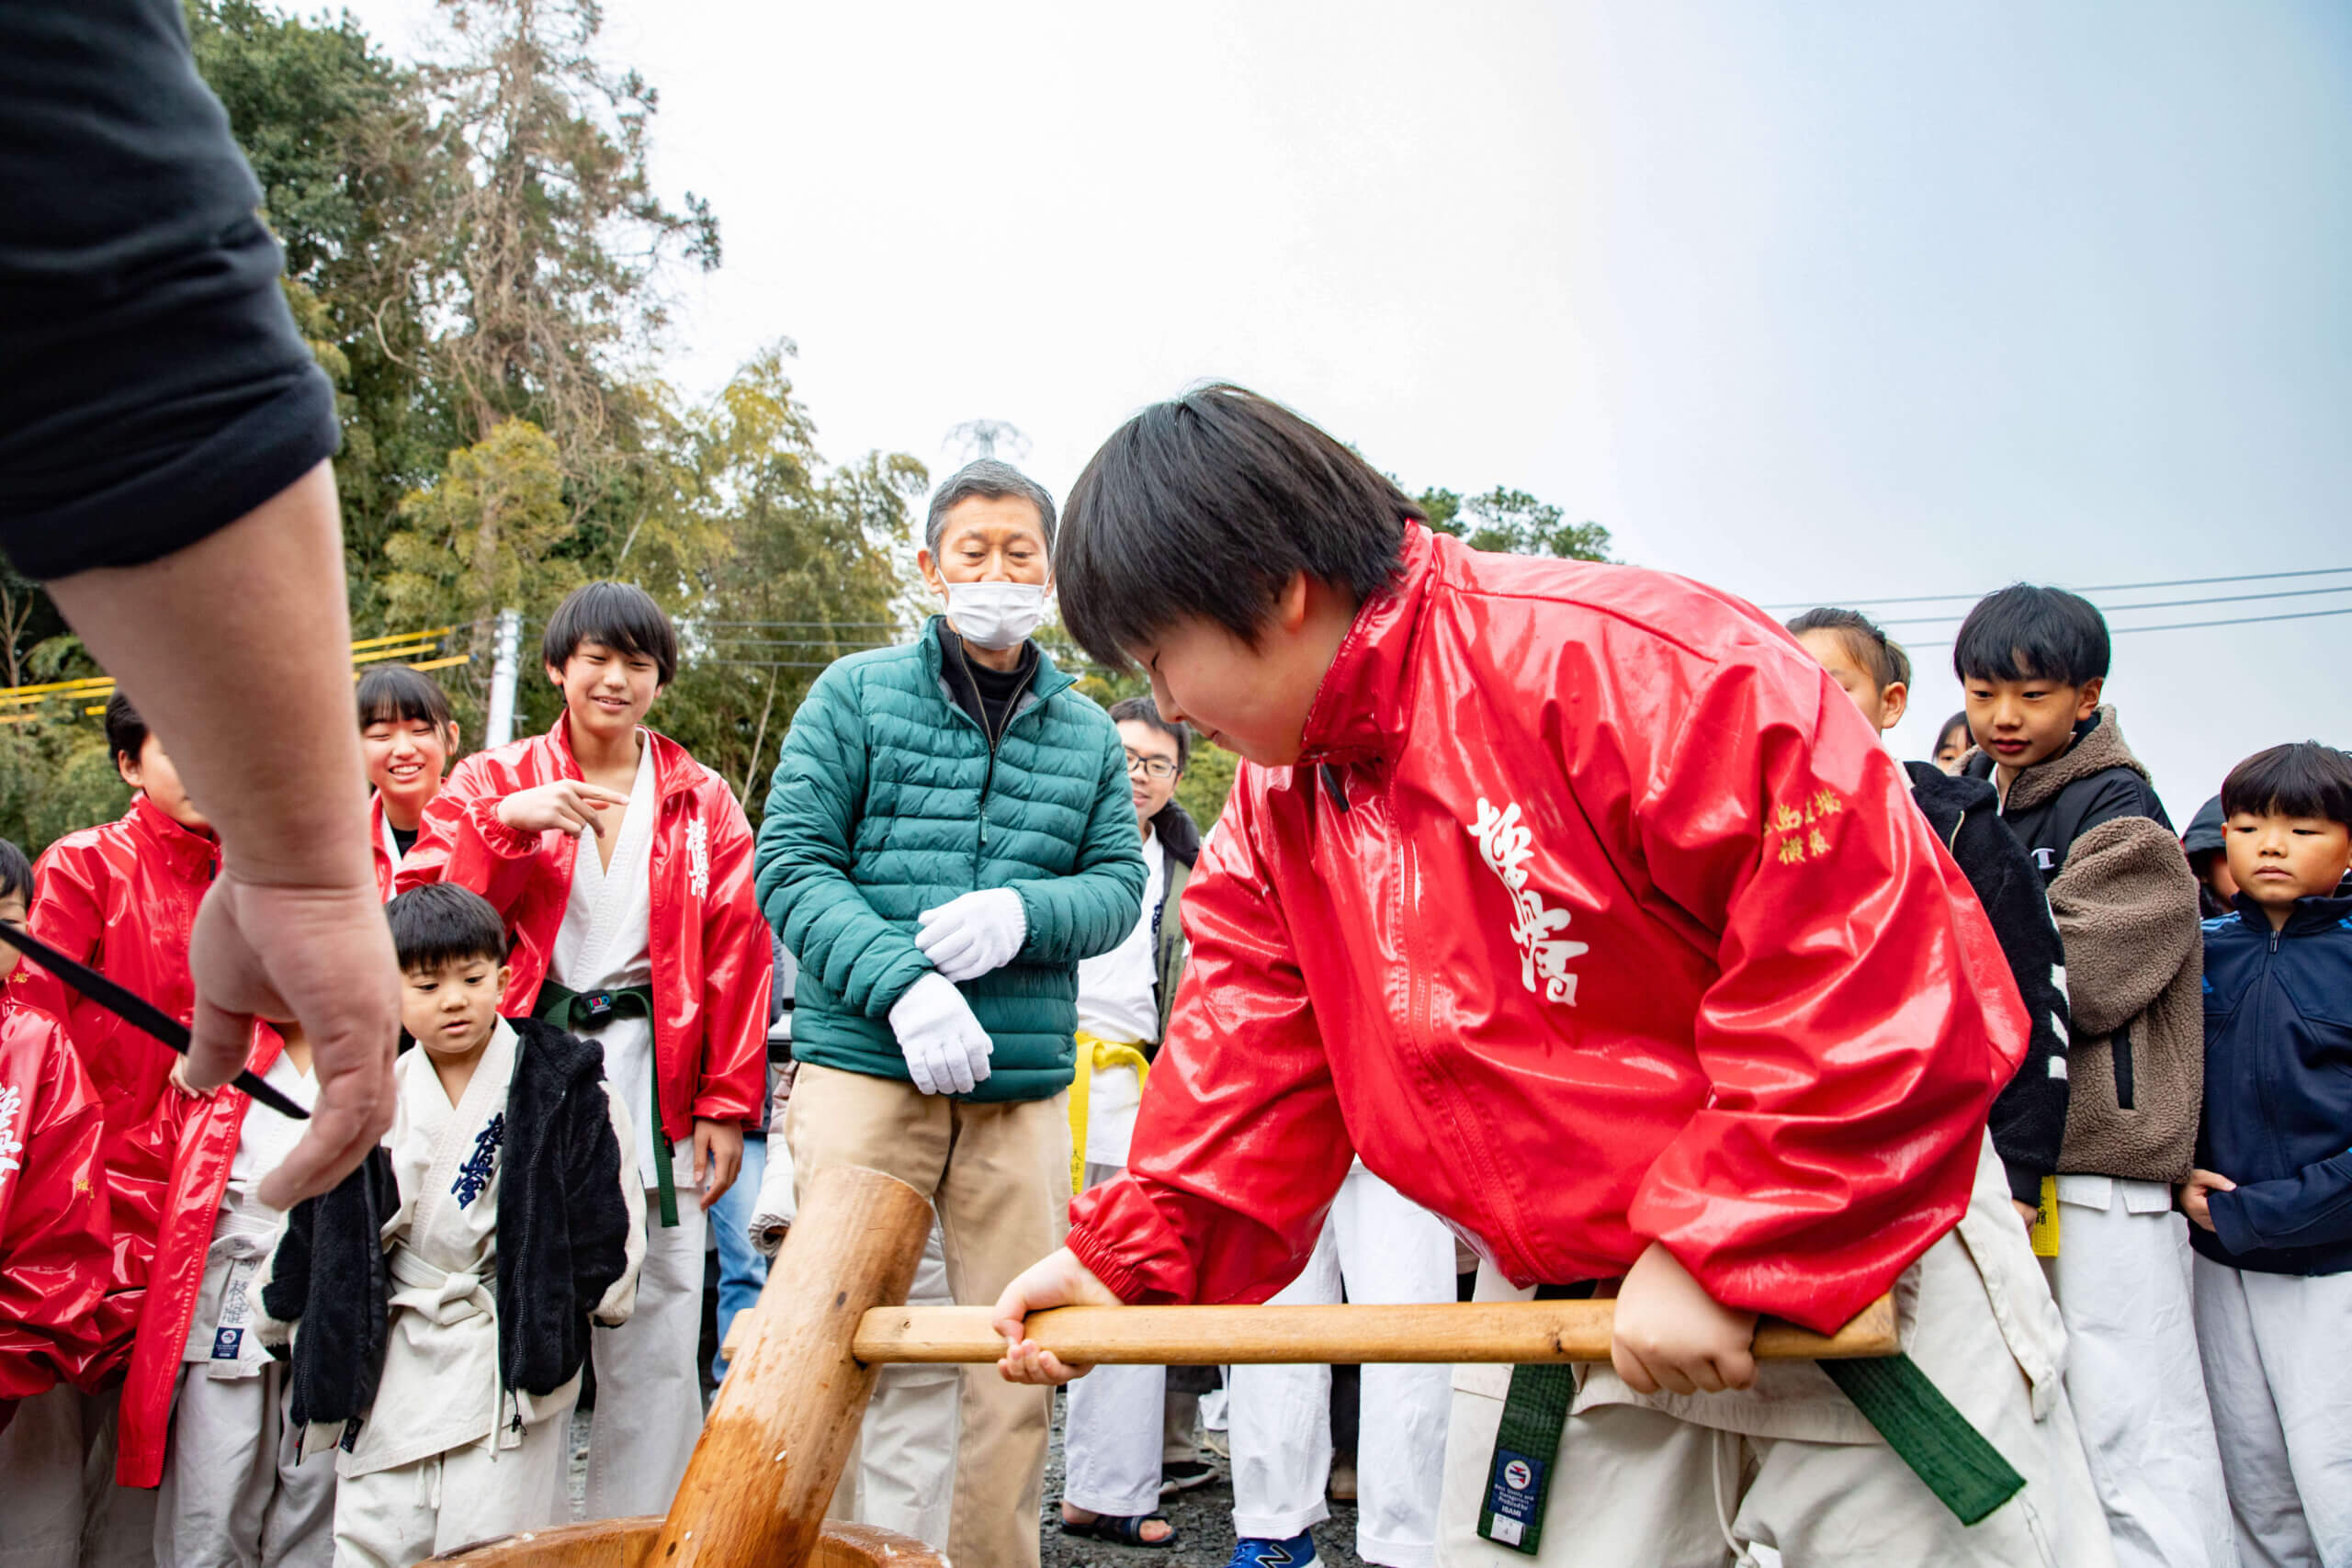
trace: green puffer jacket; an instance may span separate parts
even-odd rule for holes
[[[1069,1087],[1073,1067],[1077,962],[1117,947],[1138,920],[1145,874],[1119,735],[1105,714],[1044,655],[992,757],[983,731],[945,688],[936,617],[915,644],[849,656],[824,671],[801,705],[783,745],[756,845],[756,891],[764,912],[799,964],[793,1040],[795,1057],[831,1067],[905,1080],[910,1077],[887,1012],[931,965],[914,942],[921,912],[972,890],[1011,887],[1020,895],[1028,923],[1023,946],[1012,963],[959,987],[994,1042],[990,1077],[966,1098],[981,1102],[1046,1099]]]

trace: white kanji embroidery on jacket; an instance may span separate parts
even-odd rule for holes
[[[0,1089],[0,1174],[21,1169],[17,1156],[23,1150],[23,1144],[16,1135],[16,1127],[23,1110],[23,1094],[19,1086],[10,1085]]]
[[[697,900],[705,899],[708,891],[710,879],[707,828],[703,819],[697,816],[688,821],[686,834],[686,847],[689,863],[689,890]]]
[[[1526,863],[1533,854],[1531,829],[1521,822],[1520,807],[1514,803],[1498,809],[1482,796],[1477,803],[1477,818],[1471,829],[1489,867],[1494,870],[1512,897],[1515,917],[1509,934],[1522,953],[1521,983],[1532,993],[1540,988],[1547,1000],[1575,1006],[1577,976],[1567,970],[1568,962],[1589,950],[1589,944],[1558,936],[1571,921],[1568,909],[1547,908],[1539,891],[1529,886]]]

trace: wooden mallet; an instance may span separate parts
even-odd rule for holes
[[[988,1363],[1004,1352],[986,1306],[912,1307],[902,1305],[933,1216],[930,1204],[910,1186],[868,1168],[832,1168],[818,1172],[756,1307],[740,1315],[726,1345],[730,1365],[667,1519],[607,1520],[486,1543],[434,1561],[483,1568],[944,1568],[944,1557],[902,1536],[823,1520],[882,1362]],[[1609,1359],[1613,1305],[1610,1301],[1414,1305],[1061,1308],[1031,1316],[1028,1336],[1068,1363],[1225,1364],[1305,1362],[1570,1362]],[[1893,1300],[1883,1296],[1835,1334],[1824,1337],[1768,1318],[1753,1342],[1760,1359],[1890,1356],[1899,1348]]]

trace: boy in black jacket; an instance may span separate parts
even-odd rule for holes
[[[1977,748],[1964,760],[1962,776],[1989,782],[1999,794],[2003,818],[2037,862],[2064,946],[2071,1032],[2066,1125],[2055,1184],[2056,1254],[2044,1260],[2070,1337],[2066,1383],[2121,1568],[2229,1568],[2234,1554],[2211,1414],[2198,1364],[2187,1269],[2188,1224],[2174,1211],[2173,1188],[2189,1170],[2203,1082],[2198,889],[2144,767],[2125,744],[2113,706],[2101,705],[2111,642],[2099,610],[2071,592],[2016,583],[1974,605],[1955,636],[1954,662]]]
[[[402,1024],[417,1044],[396,1064],[397,1116],[386,1144],[337,1189],[294,1210],[264,1284],[265,1337],[282,1338],[293,1325],[294,1418],[308,1424],[305,1451],[339,1445],[334,1534],[337,1568],[398,1568],[467,1542],[555,1524],[564,1517],[568,1427],[591,1324],[617,1325],[630,1315],[642,1247],[643,1200],[626,1111],[606,1090],[601,1047],[532,1019],[502,1020],[495,1010],[509,980],[503,921],[484,898],[456,885],[433,884],[400,896],[386,909],[403,969]]]
[[[2021,1221],[2031,1227],[2041,1212],[2045,1184],[2054,1179],[2066,1120],[2068,1017],[2062,944],[2034,862],[2000,818],[1996,791],[1984,780],[1947,775],[1937,763],[1905,763],[1915,800],[1970,883],[1991,922],[2032,1022],[2030,1049],[1990,1110],[1989,1128]],[[1881,734],[1900,722],[1905,709],[1911,675],[1908,655],[1868,618],[1851,610],[1817,608],[1787,622],[1787,628],[1821,664]]]
[[[2180,1194],[2193,1228],[2197,1330],[2243,1564],[2352,1563],[2352,899],[2335,895],[2352,864],[2352,757],[2312,741],[2271,748],[2239,763],[2222,786],[2226,854],[2239,890],[2233,913],[2204,923],[2205,1101],[2196,1166]]]

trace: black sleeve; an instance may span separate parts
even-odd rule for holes
[[[28,576],[53,579],[93,567],[138,565],[172,553],[250,512],[333,453],[339,440],[332,389],[296,328],[280,287],[281,251],[255,214],[261,195],[217,101],[197,74],[177,0],[7,0],[0,5],[0,183],[8,212],[0,232],[0,545]]]
[[[2017,1201],[2037,1202],[2042,1179],[2056,1172],[2068,1106],[2067,1051],[2069,1022],[2066,997],[2062,983],[2063,946],[2033,859],[2004,822],[1988,812],[1972,812],[1951,844],[1955,859],[1977,893],[2003,950],[2031,1023],[2029,1049],[2016,1074],[1996,1099],[1989,1113],[1990,1132]]]
[[[2106,821],[2132,817],[2150,818],[2171,830],[2169,819],[2153,787],[2134,769],[2116,766],[2092,780],[2090,797],[2073,827],[2069,845]]]
[[[565,1142],[567,1159],[564,1186],[570,1235],[572,1298],[575,1310],[583,1315],[594,1312],[606,1292],[626,1272],[629,1225],[618,1144],[612,1126],[608,1100],[611,1087],[599,1076],[564,1099],[571,1124]]]

